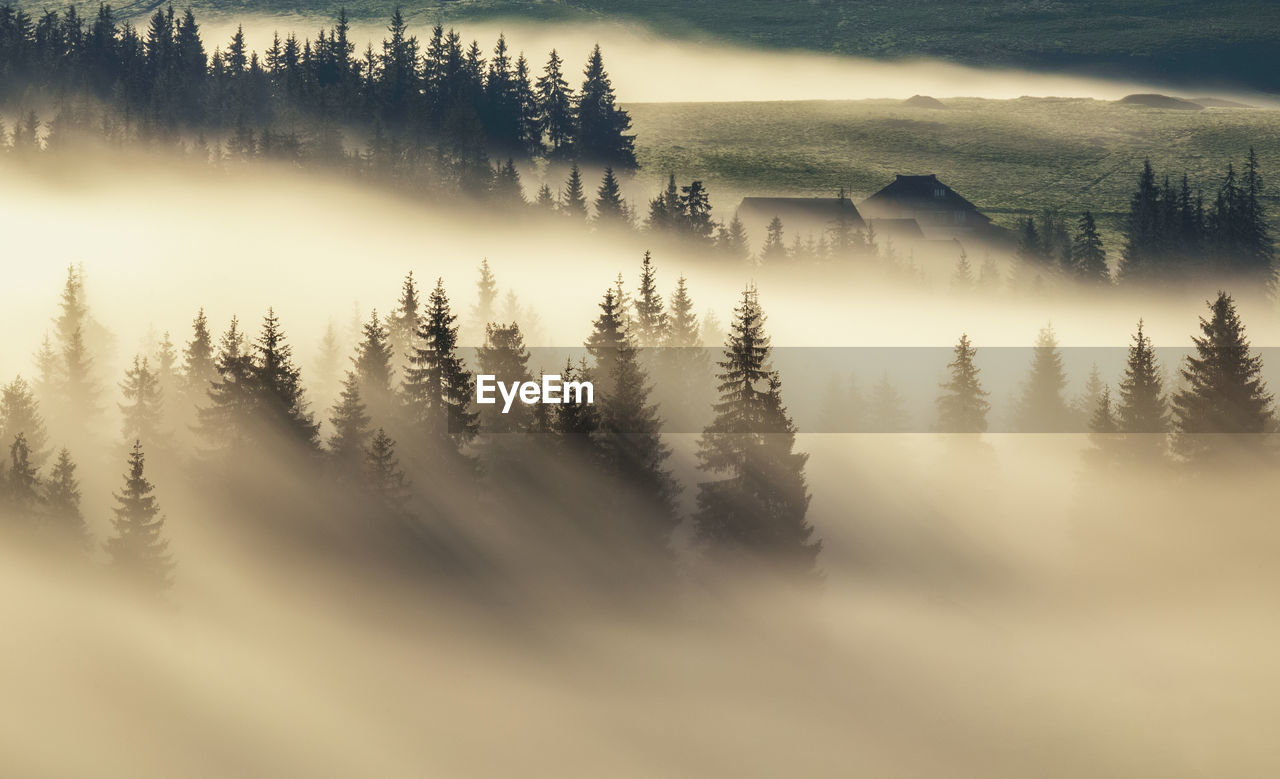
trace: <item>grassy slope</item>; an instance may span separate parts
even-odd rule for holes
[[[707,180],[721,208],[743,195],[832,194],[843,185],[860,197],[891,181],[895,173],[935,173],[984,210],[1006,224],[1017,214],[1052,207],[1074,212],[1087,208],[1113,215],[1126,207],[1143,156],[1150,156],[1158,171],[1187,172],[1194,186],[1215,187],[1228,160],[1242,161],[1251,143],[1257,148],[1272,196],[1280,194],[1280,110],[1214,108],[1198,112],[1154,109],[1086,99],[1025,98],[1014,100],[953,99],[945,110],[912,108],[891,100],[751,103],[630,104],[641,164],[653,175],[672,170],[681,179],[698,177]]]
[[[670,34],[705,35],[771,47],[811,49],[886,58],[933,56],[976,65],[1005,65],[1118,74],[1173,83],[1210,81],[1280,93],[1280,3],[1261,0],[885,0],[466,0],[419,0],[402,4],[409,15],[455,20],[491,16],[511,16],[544,20],[602,17],[642,21]],[[393,4],[366,0],[205,0],[194,7],[223,10],[333,12],[342,4],[357,16],[386,16]],[[136,5],[144,8],[149,0],[137,0]]]

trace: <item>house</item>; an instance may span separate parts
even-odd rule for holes
[[[991,224],[990,219],[980,212],[975,205],[938,180],[935,174],[921,175],[897,175],[894,181],[864,200],[859,206],[859,210],[866,219],[874,220],[914,220],[925,237],[930,240],[973,237],[994,237],[1001,230]]]
[[[775,216],[781,220],[788,241],[795,237],[822,236],[843,218],[849,228],[857,230],[865,230],[865,223],[858,210],[848,197],[839,196],[822,198],[778,197],[745,197],[737,208],[737,215],[754,242],[762,242],[769,224]]]

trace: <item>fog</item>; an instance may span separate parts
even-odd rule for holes
[[[1135,93],[1163,92],[1193,97],[1211,93],[1220,97],[1243,97],[1256,102],[1266,96],[1227,94],[1216,88],[1173,90],[1137,81],[993,68],[968,67],[938,60],[920,59],[892,62],[812,52],[763,50],[709,40],[682,40],[659,34],[641,25],[603,22],[594,24],[542,23],[511,19],[462,20],[455,24],[465,43],[476,39],[488,57],[500,32],[514,52],[524,51],[534,72],[539,74],[552,47],[564,57],[566,78],[574,85],[593,46],[599,43],[620,102],[836,100],[910,97],[919,93],[937,97],[976,97],[1006,100],[1023,96],[1087,97],[1109,101]],[[202,36],[210,52],[216,46],[225,48],[237,26],[243,25],[248,44],[261,54],[270,45],[273,32],[314,38],[317,30],[332,27],[331,18],[288,15],[265,17],[201,15]],[[377,52],[386,33],[386,23],[355,22],[351,34],[358,57],[371,42]],[[410,31],[424,46],[434,20],[409,17]]]
[[[0,760],[11,775],[536,776],[1267,776],[1277,768],[1269,725],[1277,717],[1274,482],[1264,464],[1197,476],[1175,468],[1099,470],[1089,464],[1085,435],[989,435],[976,442],[931,435],[821,435],[801,428],[824,586],[799,592],[760,573],[704,570],[681,530],[681,569],[656,585],[587,542],[568,551],[596,563],[566,574],[551,506],[527,503],[514,532],[489,515],[450,527],[483,562],[464,578],[355,551],[340,528],[322,540],[287,535],[326,501],[285,464],[255,474],[293,508],[280,527],[254,526],[237,515],[241,495],[218,495],[182,469],[161,467],[154,479],[177,567],[171,605],[157,608],[106,585],[94,570],[68,570],[13,542],[0,553],[0,597],[6,625],[0,688],[6,690]],[[98,454],[81,454],[86,519],[97,542],[104,538],[125,458],[116,451],[115,388],[127,360],[166,329],[181,347],[196,309],[204,306],[215,334],[237,313],[252,334],[268,306],[276,307],[306,374],[328,323],[344,329],[354,307],[389,312],[407,270],[425,283],[442,276],[459,312],[473,304],[477,264],[488,258],[501,286],[538,311],[545,346],[575,346],[586,338],[601,295],[620,271],[634,287],[643,237],[618,238],[385,194],[340,180],[269,167],[195,173],[160,161],[118,160],[53,177],[10,168],[0,200],[6,236],[0,376],[28,373],[70,264],[83,262],[90,310],[115,336],[115,353],[98,355],[106,412]],[[1158,346],[1185,346],[1212,288],[1168,297],[1051,295],[981,299],[949,294],[941,267],[928,284],[846,284],[725,267],[669,246],[654,251],[664,295],[684,273],[698,309],[727,320],[745,282],[756,280],[776,347],[948,347],[965,331],[979,348],[1027,346],[1049,321],[1067,347],[1124,347],[1140,316]],[[1273,345],[1277,324],[1269,305],[1245,300],[1240,310],[1255,345]],[[602,498],[569,463],[547,463],[540,474],[586,503]],[[670,437],[687,512],[697,483],[691,435]],[[414,471],[415,489],[447,502],[457,490]],[[625,97],[625,54],[610,62]],[[797,419],[813,411],[792,401]]]

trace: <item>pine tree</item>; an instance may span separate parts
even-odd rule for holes
[[[777,564],[785,569],[809,578],[814,575],[821,542],[812,539],[813,529],[806,518],[809,496],[803,473],[807,455],[794,452],[795,428],[782,402],[780,376],[769,366],[770,346],[763,329],[764,317],[755,288],[747,287],[738,306],[718,376],[720,400],[713,406],[715,417],[698,441],[699,466],[705,473],[722,477],[699,484],[694,522],[697,536],[713,555],[744,556]]]
[[[1231,444],[1242,446],[1253,441],[1257,434],[1271,431],[1273,424],[1272,398],[1261,376],[1262,358],[1252,353],[1232,297],[1221,291],[1215,301],[1209,304],[1212,317],[1200,319],[1201,336],[1193,337],[1196,353],[1185,358],[1185,367],[1180,372],[1187,386],[1173,397],[1173,405],[1176,422],[1175,447],[1182,456],[1190,460],[1205,460],[1224,450]],[[1233,436],[1229,441],[1220,438],[1224,434]]]
[[[671,452],[662,442],[656,407],[649,402],[650,389],[647,376],[640,365],[636,348],[623,333],[605,365],[611,365],[607,392],[598,388],[599,423],[596,439],[602,461],[615,481],[616,488],[611,491],[614,512],[639,514],[641,537],[651,549],[668,549],[670,537],[678,522],[675,503],[679,488],[664,465]],[[600,367],[598,362],[594,375],[599,375]]]
[[[383,326],[375,309],[362,328],[362,340],[357,346],[356,353],[352,360],[360,387],[360,393],[374,419],[384,425],[390,421],[395,411],[396,400],[393,382],[393,352],[387,327]]]
[[[106,541],[106,548],[112,568],[127,575],[151,593],[161,593],[171,587],[173,563],[167,550],[168,542],[162,536],[165,519],[161,514],[153,492],[154,487],[144,476],[145,459],[141,442],[135,442],[129,457],[123,490],[115,495],[117,504],[113,521],[113,536]]]
[[[202,307],[192,323],[192,339],[187,342],[183,355],[183,392],[189,406],[205,397],[211,384],[218,379],[218,370],[211,337],[206,316]]]
[[[1169,432],[1169,424],[1167,403],[1163,393],[1162,380],[1151,340],[1143,334],[1143,323],[1140,319],[1133,343],[1130,347],[1124,377],[1119,385],[1120,401],[1116,409],[1118,431],[1127,434],[1163,434]]]
[[[941,385],[945,393],[938,399],[939,431],[946,433],[981,433],[987,430],[987,415],[991,404],[986,400],[987,392],[983,389],[978,376],[980,369],[973,363],[977,351],[971,345],[967,336],[963,334],[954,349],[954,359],[948,366],[951,373],[949,381]]]
[[[38,466],[42,465],[48,456],[48,438],[44,420],[39,409],[39,403],[24,377],[18,376],[0,391],[0,441],[13,441],[19,434],[23,435],[30,452],[30,459]]]
[[[71,541],[80,547],[88,544],[88,533],[81,507],[81,494],[78,480],[75,475],[76,467],[67,449],[63,448],[59,452],[58,457],[44,486],[44,500],[48,514],[48,528],[54,536],[60,540]]]
[[[680,211],[683,218],[683,229],[687,236],[700,243],[708,243],[712,240],[713,227],[711,216],[711,206],[708,192],[701,182],[694,180],[687,186],[681,188],[680,202]]]
[[[394,359],[404,362],[411,358],[413,352],[415,335],[420,325],[419,309],[421,304],[419,292],[411,270],[406,276],[396,310],[388,319],[387,325],[388,343]]]
[[[656,270],[652,263],[650,252],[646,251],[643,257],[638,295],[634,302],[635,318],[634,334],[637,347],[653,347],[661,345],[665,341],[668,324],[661,294],[656,289]]]
[[[610,394],[615,390],[612,383],[617,373],[616,364],[619,352],[627,343],[627,329],[624,317],[625,310],[619,302],[616,290],[611,288],[606,290],[600,305],[601,313],[594,322],[592,332],[585,344],[587,351],[593,362],[591,375],[595,383],[595,390],[602,396]]]
[[[3,496],[13,516],[25,519],[31,519],[39,504],[41,484],[36,466],[31,462],[31,452],[24,433],[18,433],[9,445],[9,469],[3,484],[4,491]]]
[[[586,221],[588,212],[581,175],[576,162],[571,168],[559,206],[559,212],[574,219]]]
[[[126,403],[118,404],[123,418],[122,429],[124,440],[144,440],[153,448],[161,445],[164,403],[161,387],[157,377],[150,367],[149,360],[144,356],[139,355],[134,357],[131,367],[126,371],[124,381],[119,385]]]
[[[215,364],[218,378],[210,383],[206,391],[207,404],[198,408],[199,431],[206,442],[213,450],[228,454],[234,453],[240,444],[246,440],[254,423],[254,368],[252,358],[246,349],[245,339],[239,327],[237,318],[233,316],[226,331],[221,339],[219,352]]]
[[[722,255],[731,260],[738,261],[747,260],[750,256],[749,243],[745,227],[736,213],[725,228],[723,235],[718,240],[717,247]]]
[[[529,353],[526,348],[518,323],[504,324],[491,324],[486,328],[486,342],[476,350],[479,373],[496,376],[496,380],[508,384],[529,381],[531,377],[528,369]],[[501,407],[497,404],[482,406],[480,429],[490,433],[506,433],[523,432],[528,428],[529,415],[526,405],[517,401],[506,414],[501,413]]]
[[[1159,194],[1154,172],[1149,160],[1145,160],[1137,188],[1131,198],[1129,211],[1124,225],[1124,244],[1118,274],[1120,281],[1148,283],[1157,277],[1159,270],[1156,266],[1162,241],[1160,226],[1160,213]]]
[[[574,134],[576,121],[573,107],[574,103],[573,94],[563,76],[562,69],[563,61],[554,48],[550,53],[543,75],[536,80],[534,87],[540,112],[538,118],[538,125],[545,134],[550,153],[554,157],[561,157],[569,152]]]
[[[1090,419],[1089,428],[1090,432],[1096,436],[1111,436],[1118,432],[1119,426],[1114,414],[1109,386],[1104,386],[1099,397]]]
[[[627,222],[629,216],[626,205],[622,198],[619,183],[613,172],[612,167],[606,167],[602,182],[597,192],[595,203],[595,221],[599,224],[622,224]]]
[[[1077,276],[1083,280],[1092,282],[1109,283],[1111,279],[1106,259],[1106,255],[1093,215],[1086,210],[1081,216],[1073,242],[1073,254]]]
[[[670,298],[666,322],[664,347],[658,351],[656,378],[657,396],[671,429],[680,432],[698,430],[702,425],[703,413],[714,401],[714,376],[709,355],[703,347],[698,318],[688,291],[686,279],[681,275]]]
[[[767,228],[766,240],[760,252],[760,263],[769,264],[785,261],[787,257],[787,252],[784,242],[782,220],[775,215],[770,222]]]
[[[596,44],[584,71],[585,79],[577,101],[576,131],[573,142],[575,153],[583,159],[611,165],[620,169],[634,169],[637,165],[634,152],[635,136],[627,134],[631,121],[627,111],[617,107],[614,92],[608,75],[604,70],[600,47]]]
[[[365,449],[370,433],[370,420],[360,396],[360,383],[354,371],[348,371],[343,382],[343,388],[338,401],[332,408],[330,420],[332,431],[327,441],[329,454],[341,474],[349,475],[358,473],[363,462]]]
[[[1068,381],[1051,327],[1046,327],[1040,331],[1036,342],[1031,370],[1017,412],[1016,423],[1019,432],[1068,432],[1073,428],[1071,414],[1063,396]]]
[[[480,274],[477,284],[477,302],[471,311],[471,324],[475,334],[476,342],[482,341],[486,332],[487,325],[496,320],[496,304],[498,296],[498,289],[495,278],[486,259],[483,259],[479,269]]]
[[[300,371],[293,362],[292,351],[273,309],[269,309],[264,319],[261,332],[254,344],[253,373],[254,406],[267,428],[286,435],[293,440],[313,449],[318,444],[318,428],[307,408]]]
[[[417,346],[405,373],[403,391],[410,419],[428,439],[437,444],[449,443],[453,450],[473,439],[477,429],[477,415],[469,410],[474,391],[474,380],[458,353],[458,331],[442,279],[438,279],[435,287],[428,299],[426,312],[417,335]]]
[[[382,428],[378,428],[365,452],[364,466],[365,470],[365,483],[380,507],[389,517],[404,517],[407,513],[407,508],[410,498],[408,482],[404,472],[400,467],[395,451],[395,441],[389,437]]]

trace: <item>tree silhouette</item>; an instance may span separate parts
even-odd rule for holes
[[[805,517],[810,500],[803,473],[807,455],[794,452],[795,428],[782,403],[780,376],[769,367],[770,344],[763,330],[764,317],[755,289],[748,286],[737,309],[718,375],[720,399],[714,406],[715,417],[699,439],[698,452],[699,466],[706,474],[722,477],[698,484],[697,509],[693,517],[697,536],[713,555],[741,556],[762,560],[807,577],[815,575],[816,559],[822,543],[812,539],[813,529]]]
[[[1271,431],[1273,423],[1272,397],[1261,377],[1262,358],[1252,353],[1231,295],[1221,292],[1209,306],[1211,317],[1200,319],[1201,335],[1192,337],[1196,354],[1187,356],[1181,374],[1187,387],[1174,395],[1173,405],[1176,422],[1175,449],[1188,460],[1206,460],[1230,447],[1247,445],[1257,438],[1257,434]],[[1230,440],[1224,440],[1223,434],[1230,435]]]
[[[944,391],[938,400],[939,430],[946,433],[981,433],[987,430],[987,414],[991,405],[986,399],[987,393],[982,387],[978,375],[980,371],[973,362],[977,351],[971,345],[967,336],[963,334],[954,349],[954,360],[947,366],[951,374],[949,380],[941,385]]]
[[[167,550],[168,542],[162,535],[165,522],[153,493],[154,487],[144,476],[145,458],[140,440],[135,442],[128,459],[128,467],[122,491],[115,494],[116,504],[112,525],[113,533],[105,545],[111,567],[125,574],[149,592],[160,593],[171,587],[173,563]]]

